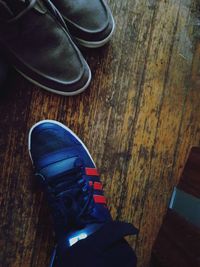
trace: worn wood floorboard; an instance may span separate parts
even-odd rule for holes
[[[177,182],[191,147],[200,145],[200,32],[199,28],[200,18],[200,6],[191,0],[109,0],[116,20],[116,32],[110,44],[95,51],[83,51],[92,70],[93,78],[90,88],[84,93],[76,97],[62,97],[50,94],[29,83],[17,74],[13,74],[13,78],[0,103],[0,201],[1,205],[0,222],[1,229],[0,244],[0,258],[2,267],[42,267],[47,266],[54,241],[51,228],[50,217],[41,193],[36,190],[27,148],[27,135],[32,124],[42,119],[56,119],[66,124],[82,138],[90,150],[101,172],[109,207],[114,218],[129,221],[139,228],[140,232],[137,238],[129,238],[130,243],[136,250],[139,259],[138,267],[148,266],[152,245],[158,232],[173,187]]]

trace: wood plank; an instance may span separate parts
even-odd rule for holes
[[[27,150],[27,134],[32,124],[42,119],[56,119],[64,123],[78,134],[88,146],[101,172],[106,195],[113,217],[134,223],[141,230],[138,238],[129,239],[132,246],[136,248],[139,259],[138,267],[147,267],[149,260],[152,246],[165,213],[172,188],[177,182],[191,146],[198,146],[200,142],[200,94],[199,90],[200,80],[200,45],[197,38],[199,29],[194,23],[198,18],[197,5],[190,0],[161,0],[153,1],[109,0],[116,20],[116,32],[110,44],[103,48],[93,51],[83,51],[92,69],[93,79],[91,86],[86,92],[76,97],[62,97],[50,94],[31,84],[18,75],[13,74],[9,91],[6,87],[7,94],[1,99],[0,110],[0,157],[1,161],[0,176],[0,200],[1,206],[0,223],[2,235],[0,239],[1,245],[0,257],[5,267],[47,266],[54,241],[52,234],[50,219],[42,194],[33,190],[33,183],[32,168]]]

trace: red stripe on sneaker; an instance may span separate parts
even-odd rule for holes
[[[93,190],[102,190],[103,188],[102,189],[102,184],[99,182],[94,182],[93,188],[95,189]]]
[[[104,196],[96,195],[94,195],[93,198],[94,198],[94,202],[98,204],[106,204],[106,200]]]
[[[86,175],[91,176],[99,176],[99,174],[96,168],[85,168]]]
[[[89,181],[89,186],[93,187],[95,191],[96,190],[103,190],[103,188],[101,182],[94,182],[94,183],[91,181]]]

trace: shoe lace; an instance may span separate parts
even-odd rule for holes
[[[50,11],[53,16],[56,17],[60,24],[68,31],[67,27],[60,13],[57,9],[52,3],[50,0],[41,0],[49,11]],[[26,7],[15,16],[13,18],[9,19],[5,22],[10,23],[11,23],[16,21],[26,14],[30,9],[32,9],[38,0],[25,0],[25,5]],[[7,0],[7,5],[13,5],[13,0]],[[1,18],[0,20],[1,22]]]
[[[26,7],[15,16],[13,18],[9,19],[5,22],[10,23],[17,21],[19,19],[29,11],[35,4],[37,0],[25,0],[25,3]],[[9,5],[13,6],[13,0],[7,0],[6,3],[6,4],[9,8]]]
[[[103,222],[98,219],[92,214],[94,206],[93,193],[93,188],[89,184],[87,177],[83,173],[83,166],[74,168],[67,173],[58,177],[54,178],[52,182],[44,182],[46,195],[55,221],[56,225],[60,227],[69,228],[74,227],[81,228],[88,224],[93,223],[99,223]]]

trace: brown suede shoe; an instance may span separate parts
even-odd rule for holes
[[[71,39],[66,26],[60,14],[53,4],[47,0],[0,0],[0,45],[7,55],[7,58],[22,75],[32,82],[51,92],[62,95],[73,95],[83,92],[88,86],[91,79],[91,72],[86,62],[78,49]]]
[[[107,43],[110,39],[114,31],[115,25],[113,17],[111,12],[107,4],[104,0],[52,0],[55,6],[57,7],[64,19],[70,32],[76,39],[80,44],[86,47],[94,48],[102,46]]]

